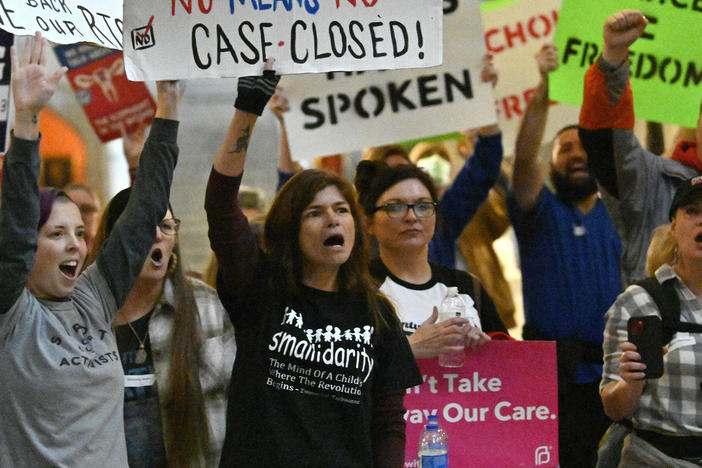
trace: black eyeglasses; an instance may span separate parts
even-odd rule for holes
[[[164,218],[158,225],[161,232],[165,235],[171,236],[175,235],[178,231],[181,223],[181,220],[177,218]]]
[[[417,218],[428,218],[435,214],[436,202],[423,202],[411,203],[394,202],[381,205],[374,208],[373,213],[383,209],[391,219],[400,219],[405,217],[409,209],[411,208]]]

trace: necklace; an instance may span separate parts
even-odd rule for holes
[[[145,342],[148,336],[148,327],[143,340],[140,338],[131,324],[131,322],[127,321],[127,325],[137,339],[139,343],[139,348],[136,354],[135,359],[135,363],[140,365],[145,363],[147,358],[147,353],[145,349]]]

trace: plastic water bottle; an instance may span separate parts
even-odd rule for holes
[[[457,287],[448,287],[446,295],[441,304],[439,310],[439,321],[443,321],[455,317],[461,317],[465,318],[466,314],[466,305],[462,298],[459,296]],[[439,354],[439,365],[446,367],[461,367],[464,365],[465,353],[463,349],[459,351]],[[460,346],[464,345],[463,339],[460,339],[451,344],[454,346]]]
[[[429,415],[427,423],[420,436],[418,454],[420,468],[448,468],[448,439],[446,434],[439,424],[437,415]]]

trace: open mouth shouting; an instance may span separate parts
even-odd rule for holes
[[[158,268],[162,266],[163,264],[163,253],[161,249],[160,248],[156,248],[151,251],[150,259],[153,265]]]
[[[328,237],[324,240],[323,245],[326,247],[343,247],[344,245],[344,237],[340,234],[335,234]]]
[[[78,274],[78,260],[72,260],[70,261],[64,262],[59,265],[59,269],[66,278],[70,280],[75,280]]]

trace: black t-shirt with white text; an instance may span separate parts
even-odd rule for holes
[[[271,466],[372,467],[371,424],[374,395],[403,389],[422,383],[410,346],[395,319],[390,322],[394,325],[382,333],[376,331],[372,316],[361,302],[347,294],[325,292],[301,286],[301,294],[289,299],[270,292],[253,295],[261,313],[253,321],[250,317],[235,324],[238,350],[232,381],[227,422],[227,435],[221,466]]]

